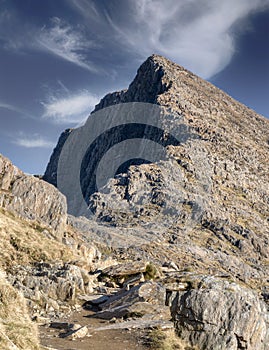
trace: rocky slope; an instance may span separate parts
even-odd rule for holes
[[[193,344],[205,349],[266,349],[268,342],[268,316],[264,302],[268,299],[269,207],[268,157],[269,143],[269,125],[268,120],[236,101],[219,89],[165,58],[154,55],[146,60],[139,69],[135,78],[127,90],[107,94],[96,107],[94,113],[107,107],[122,103],[135,102],[153,103],[169,110],[174,116],[172,123],[183,123],[194,137],[179,145],[167,144],[167,160],[152,164],[135,165],[108,182],[103,191],[92,194],[89,203],[95,214],[95,218],[90,220],[70,218],[74,225],[97,241],[105,241],[116,250],[116,255],[134,260],[144,258],[158,265],[171,262],[180,270],[188,270],[200,274],[201,283],[197,283],[193,292],[187,288],[186,293],[176,292],[173,304],[173,315],[178,333]],[[46,179],[57,173],[57,156],[63,147],[62,138],[53,153],[46,172]],[[244,324],[244,299],[253,313],[249,318],[251,326]],[[215,310],[216,316],[204,316],[204,312],[210,314]],[[175,277],[175,284],[182,279],[182,275]],[[211,303],[209,295],[214,297],[215,304]],[[163,127],[168,120],[164,114]],[[202,208],[195,217],[198,206]],[[216,337],[220,330],[223,335]],[[169,216],[169,211],[177,214]],[[224,282],[217,280],[224,277]]]
[[[79,336],[85,337],[88,333],[101,337],[102,331],[129,329],[142,329],[157,328],[157,332],[174,328],[181,339],[178,343],[170,341],[170,349],[268,350],[269,340],[269,315],[268,311],[269,289],[268,271],[269,193],[268,172],[269,129],[267,120],[233,99],[212,85],[163,57],[153,55],[144,62],[128,89],[105,96],[95,110],[96,115],[110,107],[133,102],[149,103],[159,106],[165,112],[161,114],[162,138],[172,129],[181,124],[182,135],[191,134],[178,144],[169,140],[165,144],[166,158],[149,164],[133,164],[109,180],[99,192],[88,193],[88,204],[94,214],[91,218],[68,216],[65,197],[53,186],[39,179],[25,175],[5,158],[0,156],[0,210],[1,247],[0,264],[7,274],[2,284],[10,283],[24,294],[33,319],[61,330],[57,343],[62,349],[61,340],[73,338],[75,349],[83,349]],[[44,178],[53,185],[57,185],[57,166],[63,147],[77,131],[69,129],[61,135],[59,142],[53,153]],[[73,310],[80,310],[82,304],[93,316],[104,320],[104,324],[93,329],[90,322],[87,326],[71,325],[63,319]],[[94,166],[105,146],[100,144],[94,157],[89,157],[87,166]],[[150,341],[154,349],[165,349],[166,345]],[[87,347],[95,348],[94,337],[87,338]],[[158,334],[157,339],[167,339],[168,331],[165,336]],[[113,141],[121,140],[118,132]],[[9,336],[6,330],[3,339]],[[58,318],[62,321],[55,324]]]

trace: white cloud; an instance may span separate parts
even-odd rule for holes
[[[96,73],[99,71],[95,65],[87,59],[87,54],[89,54],[89,50],[95,46],[94,42],[88,40],[83,36],[81,32],[76,30],[69,25],[68,25],[59,18],[56,17],[52,19],[52,26],[49,27],[45,26],[42,28],[39,34],[36,38],[37,46],[38,44],[39,49],[47,51],[63,59],[83,68]]]
[[[15,111],[19,113],[21,113],[21,110],[17,108],[16,107],[6,103],[0,101],[0,108],[7,109],[11,111]]]
[[[205,78],[209,78],[223,69],[230,61],[236,49],[236,43],[234,38],[233,27],[240,20],[246,18],[249,14],[269,6],[268,0],[227,0],[223,1],[209,0],[198,1],[194,0],[179,1],[175,0],[138,0],[134,2],[129,0],[129,11],[125,20],[116,13],[107,14],[107,18],[119,41],[130,49],[140,54],[143,58],[153,53],[158,53],[166,56]]]
[[[20,134],[17,139],[13,141],[13,143],[19,146],[27,148],[51,148],[55,146],[55,143],[48,140],[47,140],[38,134],[36,134],[29,136],[24,135],[26,134],[21,133]]]
[[[44,109],[43,118],[51,121],[57,124],[76,123],[80,123],[86,120],[94,106],[99,102],[99,99],[86,90],[85,90],[77,94],[59,98],[54,96],[50,97],[48,102],[42,102]]]
[[[17,107],[10,104],[5,103],[0,101],[0,108],[7,109],[7,110],[15,112],[23,115],[29,118],[33,118],[33,116],[32,116],[27,112]]]

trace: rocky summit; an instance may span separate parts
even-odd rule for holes
[[[91,143],[79,160],[78,179],[83,197],[83,203],[91,212],[90,216],[74,215],[69,189],[59,192],[62,174],[67,177],[75,159],[66,151],[69,143],[75,149],[77,141],[80,148],[86,128],[68,129],[61,135],[42,179],[25,175],[6,158],[0,157],[0,238],[4,248],[0,256],[1,275],[0,282],[0,344],[6,349],[68,348],[67,340],[72,338],[75,349],[119,349],[125,339],[129,349],[154,349],[269,350],[269,151],[269,121],[235,100],[211,84],[163,57],[152,55],[142,64],[128,89],[108,94],[95,108],[86,124],[104,117],[109,119],[108,133],[102,126]],[[133,141],[139,139],[160,144],[164,155],[158,159],[143,159],[141,148],[151,150],[152,143],[137,147],[138,155],[125,158],[126,152],[135,148]],[[98,185],[102,158],[111,174],[102,185]],[[143,107],[158,112],[158,126],[154,125]],[[140,124],[129,118],[138,111],[146,116]],[[89,318],[80,319],[80,325],[72,321],[86,314]],[[16,314],[15,324],[5,315]],[[11,300],[3,291],[6,287],[11,291]],[[24,342],[20,328],[21,324],[25,325]],[[120,111],[124,111],[119,123],[115,124]],[[34,322],[39,325],[41,345]],[[60,172],[64,160],[67,172]],[[111,157],[112,148],[116,149],[116,158]],[[28,305],[29,315],[23,316]],[[123,164],[118,164],[117,159],[124,159]],[[17,313],[13,301],[17,300]]]

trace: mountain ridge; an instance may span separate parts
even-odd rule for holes
[[[116,322],[112,327],[118,327],[123,316],[127,323],[134,317],[134,323],[174,327],[178,336],[192,348],[215,350],[236,350],[240,349],[267,350],[269,342],[268,312],[269,298],[269,185],[268,181],[269,121],[235,100],[217,88],[162,56],[152,55],[144,62],[127,90],[106,95],[95,108],[92,116],[121,106],[135,108],[140,104],[157,105],[164,113],[160,115],[164,135],[180,123],[193,136],[176,145],[168,144],[164,147],[166,157],[159,161],[132,165],[122,173],[110,178],[102,188],[87,198],[93,214],[91,218],[68,216],[64,196],[54,187],[38,179],[27,177],[4,158],[0,156],[0,206],[5,207],[0,219],[10,211],[16,223],[18,215],[35,224],[36,220],[40,220],[36,233],[57,241],[61,252],[65,243],[74,262],[47,262],[31,266],[26,265],[27,257],[22,265],[11,268],[8,276],[10,283],[23,292],[31,305],[35,305],[38,292],[49,305],[54,317],[64,302],[82,295],[87,305],[98,305],[99,309],[95,316]],[[62,134],[49,162],[44,179],[56,186],[58,159],[67,141],[77,133],[77,129],[69,129]],[[5,226],[5,234],[13,248],[28,255],[33,251]],[[50,214],[54,198],[60,211]],[[39,208],[48,192],[46,206]],[[49,282],[53,291],[44,288]],[[117,142],[119,134],[111,134]],[[32,186],[41,193],[31,192]],[[58,292],[62,301],[54,297]],[[188,349],[188,345],[182,345],[182,349]],[[45,276],[40,277],[40,268]],[[103,294],[99,301],[100,290]]]

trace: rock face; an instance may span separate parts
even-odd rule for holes
[[[177,332],[185,340],[201,349],[235,349],[268,350],[268,310],[264,300],[268,303],[269,213],[269,122],[265,119],[212,85],[172,62],[160,56],[153,55],[142,64],[128,89],[106,95],[95,108],[95,112],[114,105],[135,102],[152,103],[168,111],[174,116],[170,120],[167,113],[162,116],[163,133],[168,133],[169,127],[181,124],[193,136],[179,144],[167,143],[165,147],[166,159],[150,164],[136,164],[131,166],[107,181],[101,191],[90,194],[88,203],[94,214],[92,219],[69,217],[69,223],[78,230],[83,231],[85,240],[107,243],[116,258],[131,261],[150,261],[159,266],[173,266],[174,271],[170,272],[164,277],[160,276],[157,284],[165,295],[165,307],[170,307]],[[139,286],[135,286],[103,304],[101,313],[108,318],[117,313],[124,315],[141,309],[142,305],[149,310],[152,306],[147,297],[140,301],[139,293],[150,284],[139,279],[139,275],[144,273],[143,267],[138,272]],[[64,144],[73,133],[69,129],[62,134],[49,163],[44,178],[56,186],[58,159]],[[3,190],[9,190],[21,177],[15,170],[4,176],[1,169]],[[117,268],[107,270],[108,278],[117,273]],[[90,163],[98,159],[98,153],[95,158],[88,158]],[[103,282],[113,285],[114,280]],[[192,277],[187,271],[195,271]]]
[[[51,157],[43,177],[44,180],[54,185],[55,186],[57,186],[57,166],[61,150],[66,140],[72,131],[72,129],[66,129],[61,135],[58,141],[57,147],[54,149]]]
[[[241,287],[234,283],[209,276],[203,276],[203,278],[197,278],[197,288],[182,292],[178,292],[172,304],[172,313],[178,335],[183,339],[188,341],[193,345],[198,345],[200,349],[219,350],[223,350],[227,349],[231,350],[244,349],[255,350],[268,349],[269,339],[268,319],[266,317],[266,306],[258,297],[256,293],[246,288]]]
[[[88,293],[92,291],[92,286],[87,271],[82,269],[77,266],[70,264],[63,264],[59,263],[54,264],[42,263],[37,263],[34,267],[18,266],[14,268],[8,278],[12,285],[21,291],[28,300],[32,310],[37,304],[41,310],[44,309],[52,314],[58,311],[62,305],[66,302],[74,301],[79,293],[82,294]]]
[[[194,136],[178,145],[170,143],[166,147],[167,159],[153,164],[133,165],[108,181],[102,190],[91,195],[89,203],[95,215],[93,219],[69,218],[70,223],[84,232],[91,232],[89,239],[104,241],[116,250],[116,256],[136,260],[152,261],[160,266],[166,261],[171,262],[181,270],[193,270],[205,277],[198,284],[185,280],[168,278],[162,282],[167,285],[166,304],[170,305],[178,334],[192,344],[202,349],[246,349],[265,350],[268,343],[268,312],[262,298],[268,301],[269,213],[269,167],[269,122],[265,119],[212,85],[172,62],[160,56],[153,55],[142,64],[128,89],[106,95],[96,107],[94,112],[120,103],[141,102],[156,104],[170,111],[175,117],[170,120],[163,118],[164,132],[168,123],[180,123]],[[60,138],[46,171],[45,178],[55,185],[55,177],[60,152],[70,131],[66,131]],[[115,309],[125,313],[128,307],[112,306],[103,310],[104,315],[112,315]],[[227,276],[222,280],[213,276]],[[123,297],[119,303],[126,304]]]
[[[182,123],[194,137],[178,145],[167,145],[166,150],[168,159],[157,163],[130,166],[126,172],[110,179],[101,192],[96,192],[90,197],[89,204],[96,216],[93,221],[71,219],[76,226],[91,232],[92,237],[105,241],[113,247],[139,246],[142,251],[146,242],[161,243],[153,248],[160,255],[168,255],[172,250],[177,257],[173,260],[181,267],[184,260],[179,258],[185,256],[189,263],[199,269],[224,271],[264,290],[268,288],[266,280],[269,272],[266,262],[269,254],[268,234],[269,230],[269,208],[268,204],[269,192],[268,176],[269,124],[267,120],[212,85],[172,62],[160,56],[153,55],[142,64],[128,89],[106,95],[95,108],[95,112],[115,104],[131,102],[143,102],[156,104],[169,110],[176,116],[170,123]],[[50,163],[55,165],[52,172],[50,164],[46,172],[46,179],[55,175],[57,159],[53,154]],[[59,154],[63,145],[63,139],[71,132],[67,131],[60,139],[54,153]],[[164,128],[167,121],[164,116]]]
[[[9,191],[11,187],[15,180],[23,176],[23,172],[15,166],[6,158],[1,155],[0,158],[0,187],[2,191]]]
[[[61,238],[66,227],[67,215],[67,209],[65,197],[51,185],[33,176],[27,176],[10,162],[8,159],[0,155],[0,206],[22,217],[32,221],[38,221],[48,226]]]

